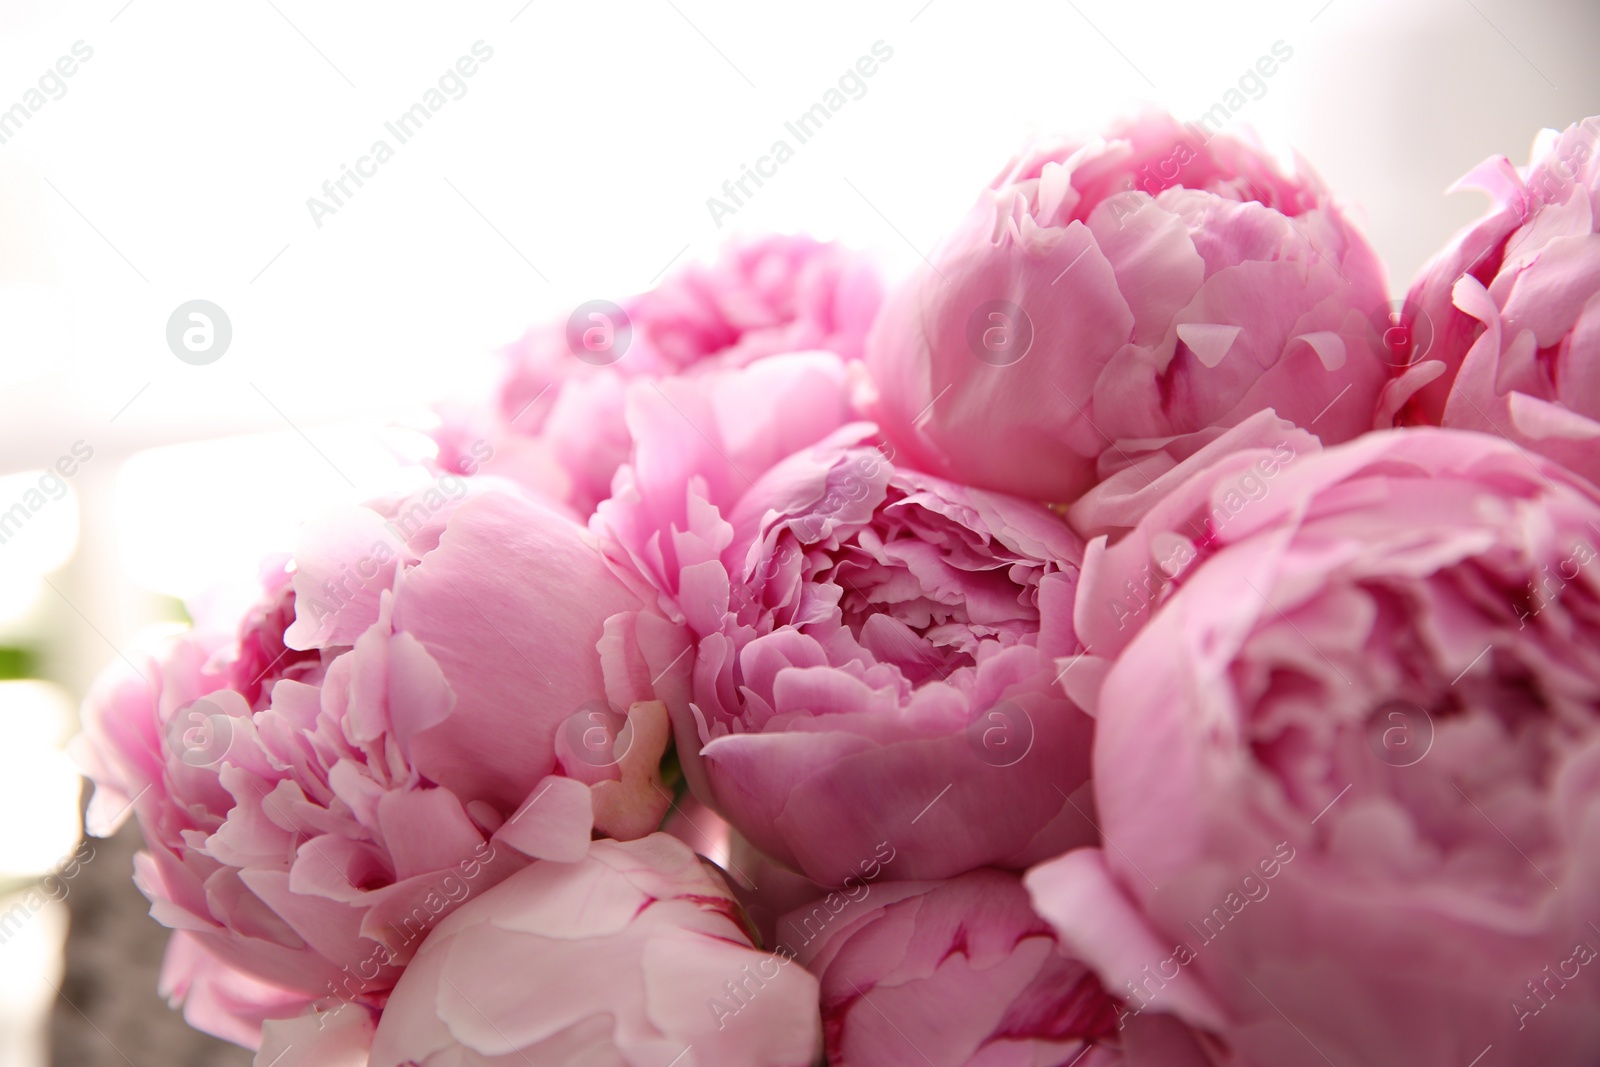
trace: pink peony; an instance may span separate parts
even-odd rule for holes
[[[1220,548],[1225,530],[1280,487],[1284,473],[1323,448],[1315,436],[1264,412],[1221,434],[1148,485],[1136,488],[1118,475],[1094,491],[1101,499],[1097,518],[1115,517],[1111,537],[1103,533],[1087,543],[1082,577],[1074,603],[1074,628],[1086,649],[1066,664],[1060,677],[1068,692],[1085,707],[1093,708],[1100,679],[1108,665],[1150,619],[1155,608],[1174,590],[1174,580],[1195,562]],[[1130,491],[1119,499],[1100,490],[1125,486]]]
[[[1391,371],[1374,344],[1369,316],[1384,305],[1385,282],[1379,260],[1312,174],[1284,172],[1257,151],[1225,135],[1203,141],[1165,116],[1147,115],[1086,143],[1051,142],[1032,145],[1007,167],[925,269],[890,297],[869,338],[867,361],[878,389],[869,409],[908,463],[950,479],[1054,502],[1070,503],[1115,471],[1134,466],[1165,470],[1164,448],[1268,409],[1334,443],[1369,429],[1375,400]]]
[[[644,663],[637,668],[672,708],[679,756],[694,791],[756,848],[823,885],[836,885],[892,852],[888,878],[938,878],[984,865],[1023,866],[1092,839],[1093,830],[1069,796],[1085,783],[1091,721],[1053,685],[1056,658],[1078,650],[1069,615],[1082,545],[1058,516],[1034,502],[963,487],[899,466],[868,423],[848,423],[844,368],[835,357],[818,354],[767,358],[741,370],[635,387],[629,398],[629,428],[637,443],[636,461],[619,475],[617,496],[601,506],[594,524],[662,594],[661,608],[682,630],[665,634],[656,620],[633,634]]]
[[[1459,184],[1484,188],[1496,201],[1492,213],[1462,234],[1423,271],[1407,299],[1400,354],[1411,365],[1386,396],[1379,418],[1500,434],[1600,484],[1600,117],[1592,117],[1557,134],[1547,130],[1536,144],[1531,165],[1519,172],[1503,157],[1486,161]]]
[[[1190,526],[1260,458],[1237,455],[1153,512],[1120,545],[1086,560],[1082,590],[1120,589],[1155,564],[1165,573],[1098,684],[1094,790],[1105,847],[1074,851],[1027,874],[1034,905],[1131,1011],[1166,1010],[1222,1038],[1239,1067],[1591,1065],[1600,1054],[1600,862],[1600,490],[1554,464],[1484,434],[1422,429],[1381,433],[1291,461],[1198,546]],[[1063,684],[1087,688],[1097,675],[1068,672]]]
[[[610,705],[597,646],[608,616],[639,610],[640,600],[613,574],[583,527],[515,493],[453,481],[452,487],[330,515],[307,526],[291,572],[281,564],[267,569],[263,600],[233,635],[194,631],[132,672],[108,673],[88,700],[82,756],[97,787],[88,817],[92,831],[104,834],[130,809],[137,815],[148,849],[137,860],[137,880],[158,920],[176,930],[162,983],[198,1028],[252,1044],[262,1020],[344,1000],[375,1009],[422,937],[440,917],[536,857],[577,860],[595,831],[632,838],[654,831],[667,806],[656,772],[670,729],[661,704]]]
[[[829,350],[848,360],[857,360],[882,296],[877,271],[863,258],[840,247],[801,236],[770,236],[730,246],[711,267],[692,266],[619,306],[596,301],[578,307],[569,321],[533,328],[506,352],[511,364],[493,413],[448,408],[436,437],[442,469],[468,474],[492,456],[495,472],[566,503],[585,516],[609,494],[612,475],[628,458],[631,444],[624,421],[623,399],[628,381],[739,366],[766,355],[811,350]]]
[[[396,987],[375,1033],[370,1067],[446,1067],[497,1064],[588,1064],[617,1067],[810,1067],[820,1046],[816,981],[800,967],[755,949],[739,919],[737,906],[719,875],[673,837],[657,834],[631,842],[600,841],[577,863],[537,862],[456,912],[432,933]]]
[[[1262,484],[1298,455],[1321,450],[1319,437],[1265,410],[1247,417],[1234,426],[1195,433],[1142,457],[1138,466],[1125,468],[1106,478],[1064,511],[1072,527],[1088,540],[1106,536],[1117,543],[1153,509],[1172,510],[1186,505],[1176,503],[1211,483],[1193,481],[1193,476],[1221,462],[1235,452],[1248,451],[1252,457],[1249,463],[1230,462],[1237,469],[1254,464],[1257,477],[1242,475],[1242,480],[1221,490],[1224,495],[1208,518],[1220,524],[1266,486]],[[1088,644],[1095,639],[1082,629],[1085,601],[1080,593],[1077,611],[1080,637]]]
[[[1120,1007],[1084,965],[1062,953],[1052,929],[1030,909],[1027,894],[1015,875],[985,868],[939,883],[903,882],[845,890],[796,910],[780,922],[779,954],[792,955],[819,978],[827,1058],[831,1067],[876,1067],[883,1064],[928,1064],[934,1067],[1071,1064],[1081,1067],[1202,1067],[1209,1062],[1180,1022],[1154,1013],[1119,1033]]]

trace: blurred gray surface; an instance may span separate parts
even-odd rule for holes
[[[1302,59],[1312,88],[1300,103],[1309,130],[1299,147],[1345,203],[1356,205],[1365,231],[1389,266],[1392,295],[1403,295],[1417,272],[1451,233],[1485,212],[1489,200],[1476,190],[1445,195],[1445,189],[1487,157],[1504,154],[1517,166],[1527,165],[1532,142],[1541,127],[1560,129],[1600,112],[1600,67],[1593,56],[1600,37],[1600,0],[1408,0],[1384,5],[1376,0],[1336,0],[1305,33],[1312,46]]]
[[[51,1028],[51,1062],[58,1067],[249,1067],[252,1053],[195,1031],[156,994],[159,971],[168,931],[148,916],[148,903],[132,882],[132,857],[141,845],[138,831],[131,821],[112,839],[91,841],[96,854],[73,881],[66,901],[71,913],[62,996],[56,1001]]]

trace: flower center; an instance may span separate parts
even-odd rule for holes
[[[913,685],[946,678],[956,670],[976,664],[981,642],[994,641],[1007,645],[1030,639],[1039,629],[1037,586],[1044,564],[1011,551],[985,534],[931,510],[920,496],[892,489],[870,524],[859,527],[826,552],[814,554],[809,581],[835,588],[841,623],[878,662],[896,665]]]

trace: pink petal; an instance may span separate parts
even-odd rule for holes
[[[525,802],[495,834],[495,841],[505,843],[529,856],[563,862],[576,862],[587,853],[594,821],[590,788],[579,781],[552,774],[538,784]]]

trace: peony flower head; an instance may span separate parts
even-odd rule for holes
[[[1218,1035],[1241,1066],[1466,1064],[1492,1044],[1499,1062],[1587,1065],[1600,1050],[1597,901],[1600,892],[1600,550],[1600,491],[1568,471],[1488,435],[1425,428],[1381,433],[1294,460],[1201,546],[1191,543],[1187,520],[1241,475],[1228,465],[1196,478],[1211,485],[1185,508],[1151,512],[1121,546],[1085,561],[1084,590],[1120,587],[1153,560],[1172,560],[1167,579],[1098,682],[1094,789],[1104,847],[1074,851],[1028,873],[1033,903],[1112,992],[1138,1010],[1170,1011]]]
[[[493,409],[442,408],[442,425],[435,433],[440,467],[453,473],[473,473],[493,459],[493,472],[565,503],[586,517],[609,494],[612,475],[629,457],[631,443],[624,420],[624,397],[628,381],[740,366],[767,355],[820,349],[856,361],[882,297],[877,271],[862,255],[808,237],[771,235],[728,246],[712,265],[687,267],[653,289],[618,304],[596,299],[577,307],[567,321],[534,327],[506,351],[509,367]]]
[[[429,937],[393,992],[373,1038],[370,1067],[432,1067],[501,1063],[700,1067],[811,1067],[820,1043],[816,982],[803,968],[753,947],[722,877],[673,837],[657,834],[630,842],[600,841],[577,863],[536,862],[450,916]]]
[[[1003,171],[928,265],[891,295],[868,340],[867,362],[877,390],[868,410],[909,463],[953,480],[1066,505],[1118,470],[1149,463],[1164,470],[1163,448],[1267,410],[1330,441],[1343,441],[1369,429],[1374,403],[1391,370],[1374,345],[1368,318],[1384,301],[1384,277],[1378,258],[1312,174],[1286,171],[1228,135],[1206,138],[1162,115],[1146,115],[1087,142],[1048,141],[1031,145]]]
[[[941,883],[905,882],[858,887],[811,902],[786,916],[779,924],[779,952],[790,952],[819,978],[828,1064],[849,1067],[896,1063],[930,1063],[942,1067],[994,1064],[1078,1064],[1084,1067],[1204,1067],[1209,1062],[1180,1022],[1153,1013],[1130,1028],[1120,1026],[1123,1009],[1084,965],[1063,953],[1051,928],[1030,909],[1027,894],[1015,874],[982,868]]]
[[[1070,796],[1085,783],[1090,720],[1053,685],[1057,657],[1077,650],[1069,615],[1082,545],[1057,514],[1026,500],[963,487],[900,465],[870,424],[847,422],[843,367],[832,356],[775,357],[723,375],[637,388],[630,395],[630,428],[639,445],[635,464],[618,476],[618,495],[601,506],[594,525],[659,590],[661,611],[680,626],[674,635],[639,633],[648,671],[673,712],[679,757],[694,791],[753,846],[823,885],[835,885],[880,862],[894,878],[938,878],[986,864],[1023,865],[1093,836]]]
[[[666,807],[656,770],[669,732],[660,703],[609,704],[598,644],[610,615],[639,612],[640,600],[610,569],[581,525],[516,493],[484,484],[451,500],[435,490],[328,515],[306,526],[291,572],[281,561],[267,571],[262,600],[232,635],[194,631],[132,671],[108,673],[87,701],[82,756],[97,787],[88,817],[92,832],[105,834],[131,809],[145,835],[136,878],[158,920],[175,930],[163,983],[198,1028],[251,1044],[262,1020],[336,1002],[376,1008],[428,929],[447,913],[536,857],[577,860],[596,831],[632,838],[655,830]]]
[[[1490,214],[1463,232],[1420,275],[1405,303],[1399,355],[1409,367],[1386,395],[1379,419],[1501,434],[1527,449],[1550,456],[1593,481],[1600,482],[1600,117],[1591,117],[1560,132],[1546,130],[1535,145],[1531,165],[1518,171],[1503,156],[1483,163],[1457,185],[1483,188],[1495,201]]]

